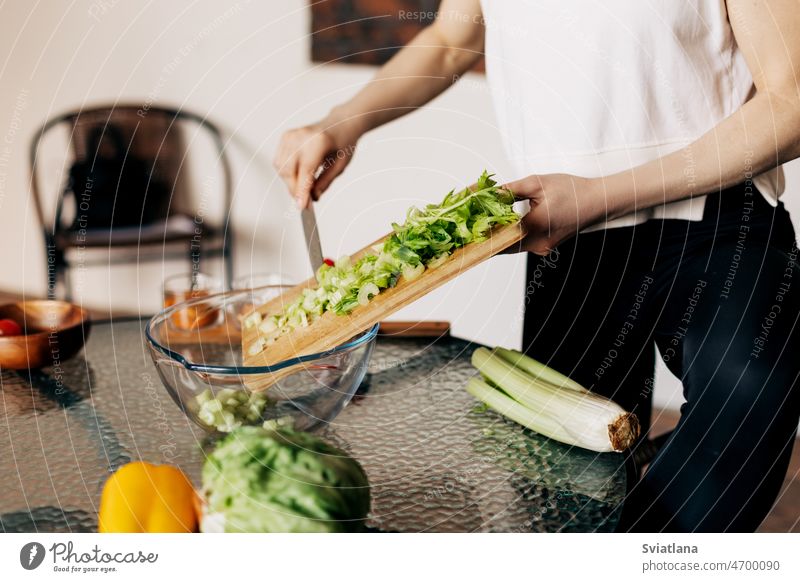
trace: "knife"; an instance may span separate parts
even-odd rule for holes
[[[301,217],[306,245],[309,258],[313,272],[316,273],[317,269],[323,264],[323,257],[315,213],[313,207],[313,203],[309,203],[309,205],[301,211]]]

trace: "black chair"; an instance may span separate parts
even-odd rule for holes
[[[48,298],[56,298],[58,287],[63,287],[65,298],[71,299],[70,255],[81,251],[81,265],[135,263],[180,258],[190,260],[192,271],[199,271],[202,261],[209,257],[222,258],[225,288],[229,289],[233,278],[231,225],[232,181],[230,165],[220,130],[203,116],[182,110],[146,106],[122,105],[78,110],[49,119],[36,133],[30,148],[31,185],[37,214],[45,240]],[[208,150],[206,164],[202,165],[203,171],[214,170],[221,176],[217,187],[223,199],[217,216],[208,216],[205,191],[198,204],[190,174],[193,158],[189,156],[205,142]],[[63,143],[56,151],[60,167],[52,168],[49,157],[40,151],[54,139],[58,129],[62,130]],[[48,162],[52,195],[42,196],[42,158]]]

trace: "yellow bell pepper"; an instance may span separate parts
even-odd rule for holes
[[[106,482],[102,492],[99,512],[98,529],[99,533],[178,532],[196,532],[198,528],[197,496],[188,477],[178,468],[170,465],[155,465],[144,462],[131,462],[119,468]]]

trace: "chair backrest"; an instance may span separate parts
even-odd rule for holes
[[[91,207],[96,224],[89,226],[110,227],[110,212],[113,207],[115,227],[149,223],[175,213],[197,214],[191,193],[196,189],[187,170],[190,160],[189,153],[197,139],[197,133],[206,132],[212,143],[222,176],[222,216],[218,217],[224,226],[228,225],[232,194],[230,167],[221,133],[215,125],[199,115],[183,110],[138,105],[115,105],[73,111],[48,120],[35,135],[30,148],[31,185],[38,217],[47,238],[70,226],[70,218],[62,215],[65,198],[73,197],[72,204],[77,208],[85,199],[87,208]],[[56,192],[44,195],[38,168],[40,143],[58,127],[66,131],[68,143],[63,149],[66,159]],[[103,223],[103,214],[109,214],[108,223]],[[189,133],[189,126],[194,126],[196,133]]]

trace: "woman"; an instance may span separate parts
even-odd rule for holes
[[[649,426],[655,346],[685,389],[680,421],[626,501],[619,528],[625,531],[754,531],[771,508],[786,473],[800,414],[798,335],[795,330],[800,310],[800,279],[794,233],[787,212],[777,200],[784,186],[779,165],[800,156],[800,15],[793,0],[621,0],[613,3],[554,0],[443,0],[438,18],[379,71],[374,81],[319,123],[285,133],[275,163],[301,207],[318,198],[344,169],[361,134],[428,103],[486,54],[487,75],[507,151],[521,179],[506,185],[531,203],[524,249],[529,251],[524,350],[633,411]]]

